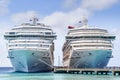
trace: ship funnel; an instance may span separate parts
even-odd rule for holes
[[[82,20],[78,22],[82,24],[82,27],[89,27],[87,25],[88,21],[84,16],[83,20]]]

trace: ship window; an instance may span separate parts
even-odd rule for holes
[[[9,34],[15,34],[15,32],[9,32]]]
[[[51,34],[51,32],[47,32],[44,34]]]

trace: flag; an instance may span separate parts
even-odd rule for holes
[[[75,27],[71,26],[68,26],[68,29],[73,29]]]

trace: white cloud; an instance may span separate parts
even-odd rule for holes
[[[100,1],[96,0],[82,0],[81,7],[89,10],[102,10],[110,7],[119,1],[120,0],[98,0]]]
[[[8,23],[4,22],[0,22],[1,25],[0,26],[1,27],[0,30],[0,43],[1,41],[0,46],[0,52],[1,50],[0,54],[0,58],[1,64],[0,62],[0,67],[6,67],[4,66],[8,67],[6,66],[11,66],[10,60],[7,58],[8,54],[7,47],[6,48],[6,43],[7,43],[5,39],[4,40],[4,35],[5,31],[9,30],[10,27],[8,27],[9,24],[9,26],[11,25]]]
[[[113,44],[114,44],[113,53],[112,52],[113,58],[111,58],[109,63],[108,66],[120,66],[119,60],[120,56],[119,57],[120,53],[119,55],[120,47],[120,30],[119,32],[120,28],[113,28],[115,29],[111,29],[110,33],[113,33],[116,37],[116,38]]]
[[[8,8],[9,0],[0,0],[0,15],[3,15],[7,13],[8,12],[9,12]]]
[[[73,7],[73,5],[78,5],[75,9],[68,12],[64,12],[60,11],[52,13],[52,14],[47,16],[43,18],[42,22],[52,25],[56,27],[57,26],[62,26],[59,28],[63,29],[61,28],[65,28],[65,26],[69,24],[73,24],[80,20],[80,19],[84,17],[88,18],[89,17],[94,13],[90,10],[98,10],[105,9],[109,7],[118,2],[118,0],[100,0],[98,3],[98,0],[80,0],[82,1],[76,0],[64,0],[64,3],[63,4],[69,7]],[[17,13],[12,15],[12,21],[16,22],[20,22],[20,23],[29,19],[34,16],[38,16],[38,12],[34,11],[25,11],[27,12]]]
[[[27,11],[25,12],[17,13],[12,15],[11,18],[13,22],[18,24],[21,23],[25,22],[34,17],[34,16],[38,16],[38,13],[35,11]]]
[[[77,5],[76,4],[78,0],[64,0],[63,5],[64,9],[65,8],[71,9],[69,8],[73,9],[79,6]]]
[[[72,25],[76,23],[84,16],[88,17],[90,14],[90,13],[85,10],[84,10],[80,8],[77,9],[66,13],[62,12],[56,12],[48,16],[44,17],[45,18],[41,21],[47,24],[49,24],[56,28],[62,29],[62,30],[66,29],[68,25]]]
[[[50,15],[45,17],[43,20],[43,22],[47,23],[54,26],[62,26],[60,27],[61,29],[64,28],[69,24],[73,24],[77,23],[80,19],[84,17],[88,18],[89,17],[93,14],[94,14],[94,11],[97,10],[103,10],[114,5],[114,4],[118,2],[118,0],[99,0],[99,3],[98,0],[80,0],[82,1],[78,0],[64,0],[64,1],[63,5],[68,7],[71,8],[75,6],[73,5],[77,5],[77,7],[72,10],[68,12],[64,12],[60,11],[58,12],[54,12],[54,13]]]
[[[78,8],[86,9],[90,11],[98,10],[102,10],[108,8],[118,2],[120,0],[98,0],[100,1],[96,0],[64,0],[63,5],[64,8],[69,8],[74,9],[80,7]]]

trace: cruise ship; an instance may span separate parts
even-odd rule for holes
[[[28,23],[24,23],[20,25],[18,25],[11,29],[10,31],[6,32],[5,33],[4,38],[7,40],[8,44],[7,46],[8,50],[8,58],[10,58],[10,60],[15,71],[22,72],[40,72],[51,71],[53,67],[54,57],[54,53],[53,55],[54,49],[54,41],[56,38],[56,34],[51,28],[51,27],[41,23],[38,23],[38,19],[35,17],[30,20],[32,22]]]
[[[83,19],[83,21],[80,21],[81,25],[81,26],[76,27],[68,26],[69,30],[66,37],[64,38],[66,39],[64,44],[63,47],[62,52],[63,50],[63,65],[67,67],[68,68],[105,68],[107,65],[110,59],[110,58],[114,57],[112,55],[112,51],[113,45],[112,41],[115,40],[115,36],[111,34],[109,34],[109,32],[107,30],[94,27],[91,27],[87,25],[88,20],[87,19]]]

